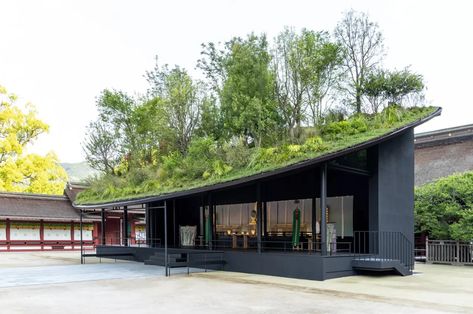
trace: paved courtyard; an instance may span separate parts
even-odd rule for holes
[[[436,265],[417,265],[416,274],[410,277],[390,276],[356,276],[320,282],[226,272],[194,273],[188,276],[175,270],[173,276],[165,278],[163,268],[130,262],[119,262],[89,258],[86,265],[80,265],[78,252],[43,252],[39,253],[0,253],[0,313],[190,313],[380,313],[473,313],[473,267],[459,267]]]

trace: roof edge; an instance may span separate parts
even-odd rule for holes
[[[60,201],[69,201],[69,200],[66,196],[62,195],[39,194],[35,193],[31,193],[13,192],[2,192],[4,191],[0,192],[0,197],[16,198],[37,199],[53,200]]]

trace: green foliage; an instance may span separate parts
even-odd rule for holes
[[[384,110],[373,109],[374,116],[361,112],[361,101],[366,99],[363,88],[366,78],[375,67],[382,51],[382,37],[376,24],[370,22],[366,15],[350,11],[337,28],[335,41],[327,32],[304,29],[297,32],[287,27],[270,45],[265,34],[233,38],[222,44],[209,43],[202,45],[202,56],[197,65],[206,78],[205,82],[193,79],[186,70],[178,66],[158,65],[144,75],[150,86],[145,96],[131,97],[122,91],[106,90],[98,97],[97,104],[99,115],[98,120],[91,123],[84,146],[89,164],[104,173],[103,178],[92,179],[92,186],[78,198],[79,202],[164,193],[231,180],[274,169],[348,147],[376,137],[425,115],[430,109],[403,108],[395,104],[414,94],[416,77],[395,71],[382,78],[382,85],[372,84],[373,89],[382,87],[382,94],[372,96],[390,103],[379,105]],[[356,113],[337,98],[341,88],[355,96]],[[347,85],[343,76],[349,73],[358,75]]]
[[[416,232],[426,233],[431,239],[450,239],[468,241],[473,240],[473,192],[473,172],[468,172],[461,174],[456,174],[448,177],[442,178],[436,181],[417,188],[415,192],[415,212]]]
[[[335,87],[339,78],[338,69],[341,64],[341,51],[339,45],[331,42],[327,33],[302,29],[301,33],[296,33],[293,29],[287,28],[276,37],[273,55],[273,70],[276,75],[276,92],[278,99],[278,105],[284,125],[291,140],[299,138],[302,124],[308,120],[315,126],[321,122],[324,100]]]
[[[363,115],[359,114],[346,120],[344,120],[327,124],[322,130],[322,133],[327,136],[333,138],[342,138],[348,135],[352,135],[360,133],[366,132],[368,128],[368,124],[367,120]]]
[[[386,106],[386,104],[390,105],[395,104],[402,105],[404,99],[411,97],[422,97],[422,92],[424,89],[424,84],[422,76],[418,74],[410,72],[408,68],[401,71],[394,71],[380,70],[370,73],[364,83],[363,90],[369,101],[373,112],[378,112],[378,109]]]
[[[281,143],[277,146],[263,147],[248,147],[243,138],[234,138],[230,141],[220,142],[210,137],[195,137],[190,144],[186,155],[176,151],[160,157],[157,166],[144,166],[138,169],[133,168],[119,176],[106,175],[91,182],[91,187],[77,198],[78,203],[94,202],[106,200],[119,199],[148,195],[165,193],[223,182],[275,169],[298,162],[306,160],[355,145],[382,135],[406,124],[411,123],[431,113],[434,108],[414,108],[404,109],[399,107],[397,113],[400,117],[400,121],[385,118],[380,114],[373,116],[365,116],[359,115],[341,122],[332,122],[325,126],[320,136],[316,135],[309,137],[301,144]]]
[[[0,85],[0,191],[37,193],[50,194],[62,194],[67,179],[67,175],[64,169],[60,166],[56,155],[51,152],[43,156],[35,154],[26,154],[25,147],[33,142],[42,134],[48,131],[49,126],[39,119],[37,117],[32,105],[26,104],[26,111],[16,104],[17,96],[7,91],[4,87]]]
[[[222,138],[229,139],[234,136],[247,138],[247,143],[253,143],[257,146],[270,143],[274,140],[273,135],[276,131],[280,120],[274,91],[275,76],[270,67],[271,56],[268,50],[268,43],[265,35],[258,36],[250,33],[246,39],[237,37],[226,43],[222,50],[217,51],[213,42],[205,46],[202,54],[206,57],[199,61],[199,66],[211,81],[220,101],[220,113],[213,116],[221,118],[220,131],[216,132],[215,126],[218,122],[214,120],[206,112],[204,123],[201,127],[205,130],[214,130],[206,133],[206,135],[214,134],[220,134]],[[204,108],[215,114],[215,108]]]
[[[341,47],[344,57],[343,65],[345,70],[345,79],[341,82],[348,97],[348,103],[352,105],[357,113],[362,113],[363,96],[365,95],[363,87],[367,77],[381,61],[384,55],[383,36],[379,29],[378,24],[373,22],[366,13],[358,12],[351,10],[344,15],[342,20],[338,23],[334,33],[338,43]]]

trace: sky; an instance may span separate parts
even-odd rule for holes
[[[193,0],[185,1],[97,1],[44,1],[0,0],[0,84],[20,96],[20,102],[34,103],[40,118],[50,125],[50,132],[39,139],[29,148],[29,152],[44,153],[54,151],[62,162],[79,162],[85,159],[81,146],[88,123],[96,118],[95,104],[97,95],[105,88],[121,89],[131,94],[143,93],[148,86],[143,74],[154,66],[156,54],[161,64],[181,65],[197,78],[201,74],[195,67],[201,51],[201,43],[225,41],[234,36],[244,36],[251,32],[266,33],[270,39],[287,26],[332,32],[343,13],[351,9],[368,13],[371,20],[378,23],[383,34],[387,54],[383,63],[386,68],[401,69],[407,66],[412,70],[423,75],[427,85],[426,100],[428,104],[443,107],[442,115],[415,130],[419,132],[473,123],[473,103],[471,95],[473,66],[472,17],[473,1],[374,0],[370,1],[298,1]]]

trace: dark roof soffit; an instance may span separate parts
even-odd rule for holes
[[[318,157],[300,162],[281,168],[233,180],[212,185],[206,186],[165,194],[132,199],[126,200],[101,203],[80,205],[74,203],[73,206],[79,209],[106,208],[121,206],[125,206],[165,200],[189,196],[196,194],[219,190],[246,184],[251,182],[286,173],[306,167],[311,166],[328,161],[349,153],[368,148],[395,137],[409,129],[420,125],[441,114],[443,108],[439,107],[432,114],[422,119],[418,120],[377,138],[331,153],[326,154]]]

